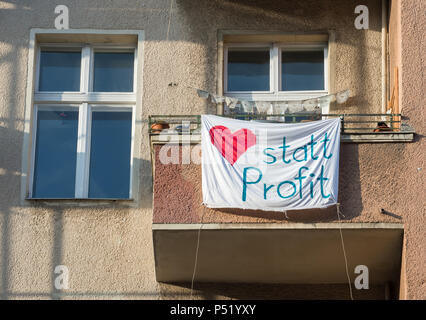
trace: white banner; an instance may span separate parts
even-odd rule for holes
[[[337,203],[338,194],[340,132],[340,119],[336,119],[290,124],[236,120],[224,117],[203,114],[201,131],[202,139],[202,181],[203,203],[209,208],[239,208],[270,211],[282,211],[298,209],[323,208]]]

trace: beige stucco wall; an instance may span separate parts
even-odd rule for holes
[[[70,289],[61,293],[66,297],[155,299],[175,297],[188,297],[189,289],[155,282],[151,225],[152,221],[152,184],[149,140],[146,121],[138,133],[141,143],[141,151],[136,160],[140,163],[140,180],[139,201],[127,209],[115,203],[102,204],[90,203],[82,207],[52,203],[35,203],[22,200],[21,185],[23,150],[29,38],[31,28],[54,28],[56,1],[35,0],[31,1],[0,1],[0,264],[0,297],[5,298],[55,298],[62,297],[53,286],[55,265],[67,265],[70,271]],[[133,29],[145,31],[143,81],[138,84],[143,90],[142,117],[145,121],[150,114],[197,114],[215,111],[212,105],[208,105],[185,86],[192,86],[216,92],[217,80],[217,37],[219,29],[281,31],[285,32],[334,31],[336,40],[333,91],[350,88],[354,96],[337,111],[352,112],[376,112],[380,111],[381,69],[380,0],[370,0],[362,2],[370,9],[370,29],[365,31],[356,30],[353,26],[355,1],[310,0],[302,1],[259,1],[259,5],[253,5],[253,1],[191,0],[177,0],[173,2],[173,11],[169,16],[170,0],[67,1],[63,0],[70,10],[70,29]],[[410,220],[413,237],[407,236],[407,286],[408,298],[425,298],[425,294],[424,257],[424,193],[422,189],[424,181],[424,139],[420,139],[415,145],[384,145],[379,158],[376,149],[366,145],[349,145],[350,152],[342,157],[355,164],[359,170],[347,174],[365,182],[350,187],[345,196],[351,204],[351,192],[356,192],[355,205],[362,206],[368,221],[376,220],[377,210],[386,204],[389,210]],[[419,133],[424,134],[424,111],[419,118],[417,109],[422,107],[418,81],[420,76],[418,69],[412,76],[410,72],[405,73],[402,101],[407,104],[406,110]],[[402,21],[410,27],[407,41],[402,44],[403,48],[417,47],[415,36],[420,37],[421,26],[411,27],[417,21],[403,14]],[[222,296],[215,285],[201,293],[200,298]],[[413,5],[421,6],[421,0],[403,2],[403,8],[413,12]],[[369,189],[384,188],[381,199],[369,195]],[[420,59],[413,50],[413,56],[403,54],[402,63],[409,64],[410,59]],[[245,292],[246,288],[242,286],[234,291]],[[168,87],[169,82],[175,82],[178,86]],[[383,187],[383,176],[387,180]],[[234,293],[227,296],[239,296]]]
[[[401,13],[401,0],[392,0],[389,4],[389,20],[388,24],[389,34],[388,40],[389,50],[389,68],[387,76],[390,85],[388,90],[390,95],[394,86],[395,77],[395,73],[394,71],[396,67],[401,71]],[[401,86],[401,81],[399,81],[399,86]],[[399,76],[399,80],[401,80],[401,76]],[[387,98],[390,99],[390,97]]]
[[[424,190],[426,153],[425,142],[426,124],[426,112],[424,105],[426,98],[425,88],[426,80],[425,76],[426,62],[424,56],[426,45],[424,40],[424,30],[426,30],[426,1],[416,0],[412,1],[404,0],[401,4],[401,76],[401,103],[403,114],[410,118],[410,123],[417,129],[418,136],[416,145],[410,146],[410,158],[409,165],[413,171],[417,170],[417,179],[412,180],[407,173],[406,183],[412,187],[407,194],[405,201],[410,208],[406,213],[405,265],[406,289],[406,299],[426,299],[426,269],[421,261],[426,261],[426,198],[425,193],[417,190]],[[410,168],[406,171],[410,173]]]

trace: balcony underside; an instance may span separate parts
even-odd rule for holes
[[[208,224],[204,225],[192,224],[153,224],[154,251],[155,255],[157,282],[191,282],[193,276],[198,234],[201,226],[195,282],[308,284],[339,284],[348,283],[339,227],[341,227],[347,256],[350,277],[353,283],[355,277],[354,270],[357,265],[368,266],[370,283],[375,284],[393,283],[397,286],[399,279],[402,247],[403,229],[401,224],[377,223],[319,223],[315,224],[292,223],[288,224]]]

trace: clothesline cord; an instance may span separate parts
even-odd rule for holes
[[[200,242],[200,238],[201,230],[203,226],[203,223],[204,211],[201,217],[200,226],[200,227],[198,231],[197,242],[196,246],[195,259],[194,265],[192,278],[191,283],[191,287],[190,298],[192,301],[193,295],[193,290],[196,272],[198,260],[199,246]]]
[[[340,214],[340,205],[338,202],[337,207],[337,213],[339,224],[339,228],[341,241],[343,252],[345,264],[346,273],[348,281],[350,296],[351,300],[354,300],[352,290],[351,281],[349,273],[348,265],[345,247],[342,231],[341,225]]]

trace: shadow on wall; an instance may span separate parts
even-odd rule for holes
[[[3,110],[0,114],[0,227],[0,240],[1,244],[0,249],[0,267],[1,271],[0,288],[0,298],[5,299],[8,297],[9,286],[11,254],[11,225],[12,207],[19,206],[20,196],[22,145],[24,135],[22,131],[24,124],[23,116],[19,115],[16,107],[18,98],[18,87],[19,75],[25,68],[16,62],[19,48],[7,50],[8,46],[1,46],[0,57],[0,65],[4,71],[11,70],[2,80],[8,82],[10,92],[0,93],[0,106]],[[0,19],[4,13],[0,8]]]
[[[245,216],[255,218],[270,220],[275,222],[280,221],[286,221],[292,223],[303,222],[301,223],[329,222],[338,220],[338,210],[336,204],[326,208],[319,208],[299,210],[289,210],[283,213],[282,212],[264,211],[243,209],[226,209],[214,210],[238,216]],[[341,215],[340,219],[344,220],[346,218]]]
[[[360,216],[363,209],[361,190],[359,159],[359,144],[341,144],[339,171],[339,196],[340,210],[343,216],[341,220],[348,220]]]
[[[121,296],[113,293],[65,293],[55,287],[55,280],[58,275],[54,273],[54,267],[64,264],[64,224],[66,212],[79,207],[75,204],[61,204],[59,200],[54,203],[47,201],[34,201],[22,206],[21,201],[21,148],[10,148],[14,146],[20,146],[24,136],[23,132],[15,129],[9,129],[9,125],[17,121],[14,114],[13,108],[10,109],[10,119],[1,118],[0,135],[0,150],[4,151],[0,155],[0,284],[0,299],[4,300],[16,297],[25,298],[43,298],[57,299],[68,296],[95,296],[99,298]],[[84,208],[89,212],[93,209],[100,210],[104,209],[118,208],[119,217],[128,214],[128,206],[107,201],[99,205],[89,205]],[[152,203],[152,188],[150,183],[145,183],[140,190],[141,194],[139,201],[142,207],[150,208]],[[45,288],[47,284],[43,282],[38,288],[39,292],[28,292],[33,285],[31,277],[38,278],[42,274],[50,274],[50,290],[44,290],[39,287]],[[142,172],[150,169],[150,163],[145,160],[135,159],[136,165]],[[140,292],[124,293],[129,296],[148,298],[155,295],[155,293]],[[48,260],[42,261],[43,265],[37,265],[41,262],[34,255],[46,256]],[[31,247],[35,242],[46,242],[46,246]],[[16,254],[20,255],[17,260],[23,262],[16,266]],[[17,229],[17,217],[21,222]],[[46,238],[45,231],[52,232]],[[152,181],[141,177],[141,181],[145,180]],[[28,266],[31,268],[26,270],[24,266]],[[30,288],[24,284],[29,283]],[[33,272],[38,273],[35,277]],[[28,224],[32,230],[27,228]],[[38,223],[33,223],[36,219]]]
[[[16,297],[31,298],[38,298],[45,297],[53,299],[74,295],[103,297],[114,296],[113,292],[109,294],[101,293],[93,294],[89,292],[68,294],[55,288],[55,280],[58,275],[54,273],[55,266],[64,265],[64,223],[66,211],[79,208],[74,204],[62,204],[58,201],[53,202],[35,201],[22,206],[21,201],[21,148],[11,148],[11,141],[16,141],[16,146],[20,146],[23,140],[24,135],[22,131],[7,128],[16,121],[13,110],[10,111],[10,120],[2,117],[0,129],[0,150],[4,151],[0,155],[0,281],[0,299],[4,300]],[[28,292],[25,283],[31,284],[32,280],[33,272],[37,273],[36,278],[47,271],[50,275],[51,290],[46,290],[39,289],[39,292]],[[117,213],[121,216],[128,214],[129,207],[112,202],[104,201],[102,205],[86,205],[85,210],[89,212],[93,209],[101,210],[103,209],[120,208]],[[141,194],[140,199],[141,207],[150,207],[152,203],[152,188],[150,183],[145,183],[140,190]],[[150,164],[147,160],[134,159],[142,172],[150,169]],[[131,296],[148,298],[154,295],[145,292],[126,294]],[[48,260],[42,261],[43,265],[37,265],[41,262],[34,255],[46,256]],[[46,242],[46,246],[31,247],[35,242]],[[16,266],[16,254],[24,263]],[[17,217],[21,222],[17,229]],[[45,288],[46,282],[39,286]],[[25,271],[25,266],[32,268]],[[51,233],[46,237],[45,232]],[[32,230],[27,228],[28,224]],[[38,223],[33,223],[36,219]]]
[[[24,116],[26,75],[29,28],[38,27],[53,28],[53,4],[48,4],[52,8],[44,15],[36,14],[32,7],[43,6],[32,1],[3,1],[6,7],[0,8],[0,28],[4,31],[0,44],[0,68],[3,72],[3,81],[7,84],[0,89],[0,279],[0,299],[7,299],[15,297],[34,298],[46,297],[56,299],[61,297],[61,291],[55,288],[54,283],[57,276],[54,272],[55,266],[64,264],[64,228],[65,214],[77,206],[36,202],[28,202],[22,206],[21,191],[21,178],[28,173],[22,171],[23,141],[29,138],[24,132]],[[151,165],[149,160],[134,159],[135,167],[139,169],[139,203],[141,208],[152,208],[152,200]],[[28,18],[28,29],[17,28],[16,32],[21,31],[25,34],[15,34],[16,22],[24,17]],[[105,205],[86,206],[87,210],[117,207],[121,207],[111,202]],[[140,292],[133,295],[149,296],[154,294]],[[127,214],[128,208],[123,206],[120,215]],[[52,24],[45,26],[44,19],[49,20]],[[40,283],[45,275],[48,280]],[[147,127],[141,126],[145,133]],[[102,292],[96,295],[102,296]]]

